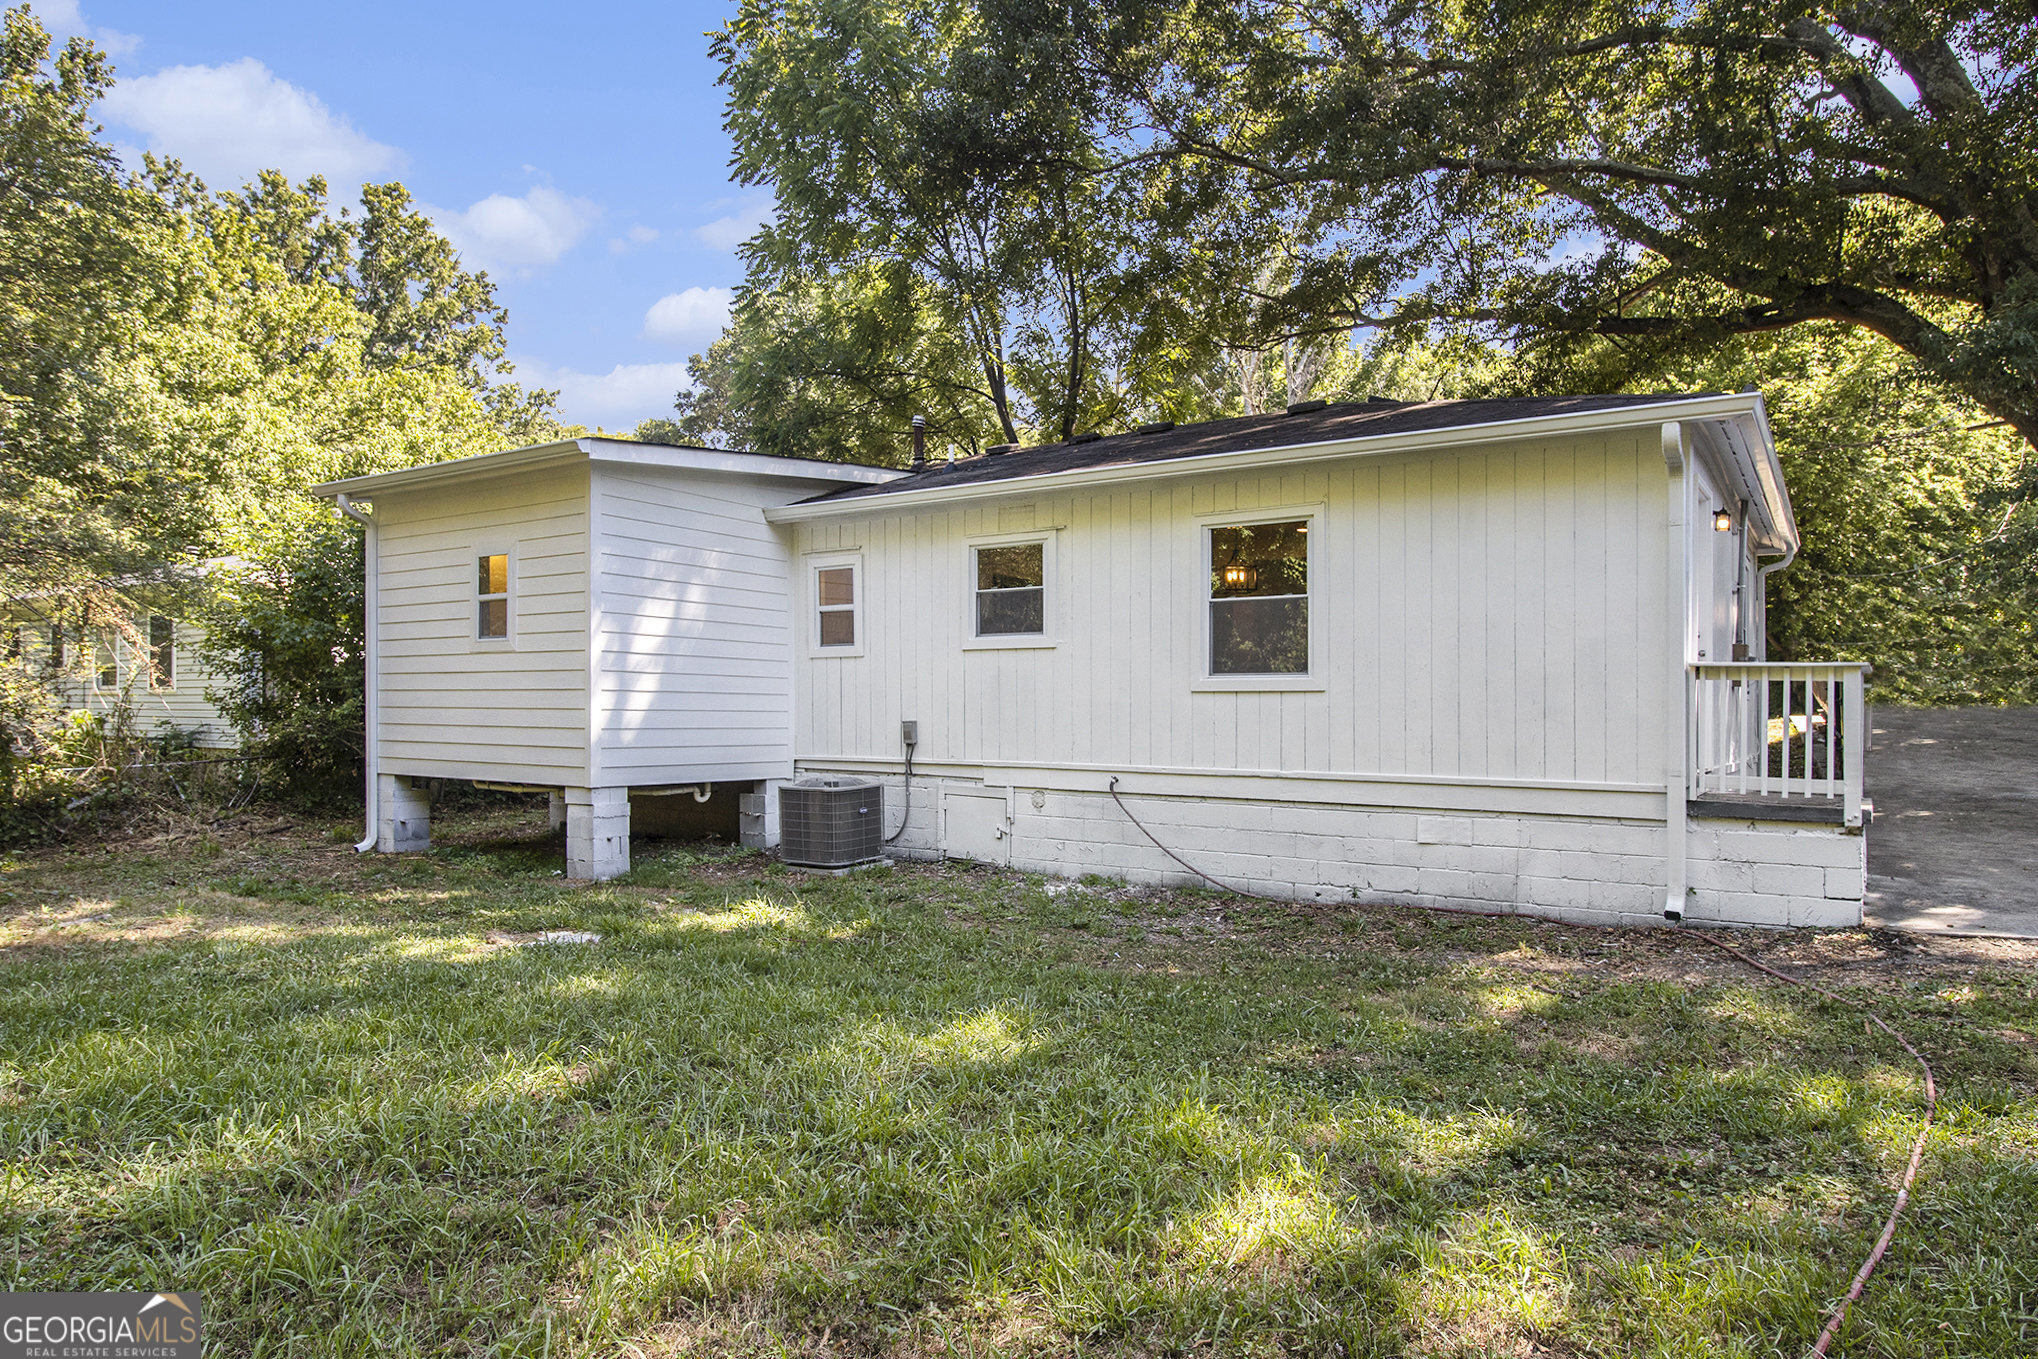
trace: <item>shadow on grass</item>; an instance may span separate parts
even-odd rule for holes
[[[0,1132],[14,1288],[199,1287],[221,1352],[612,1352],[625,1343],[711,1350],[1136,1349],[1374,1353],[1761,1353],[1806,1342],[1872,1233],[1915,1102],[1899,1067],[1824,1010],[1792,1007],[1761,986],[1584,985],[1570,998],[1484,981],[1441,957],[1274,957],[1229,939],[1128,972],[1122,948],[1095,936],[1104,908],[1055,899],[1024,879],[932,869],[798,880],[738,855],[673,853],[602,889],[557,885],[528,838],[448,849],[364,883],[339,916],[254,943],[204,937],[20,952],[0,960]],[[1878,1354],[2017,1353],[2021,1321],[1981,1300],[2038,1290],[2030,1092],[2013,1083],[1949,1121],[1913,1225],[1852,1334]],[[504,936],[562,927],[602,933],[594,946],[525,946]],[[1451,921],[1450,948],[1513,934]],[[1187,898],[1155,919],[1186,919],[1224,899]]]

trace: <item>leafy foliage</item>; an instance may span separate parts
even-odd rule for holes
[[[1141,212],[1092,172],[1086,129],[1052,82],[1037,80],[993,42],[973,4],[935,3],[902,9],[876,0],[750,0],[713,41],[731,96],[728,119],[740,180],[773,187],[777,214],[744,249],[751,269],[730,337],[693,362],[695,390],[680,397],[680,426],[695,440],[722,437],[764,450],[898,462],[911,415],[926,415],[931,438],[971,451],[1027,436],[1060,440],[1087,429],[1146,418],[1190,418],[1199,413],[1187,375],[1208,364],[1184,315],[1190,302],[1183,265]]]
[[[264,757],[270,789],[300,804],[341,800],[359,790],[365,734],[363,541],[353,524],[325,515],[301,524],[217,579],[205,613],[207,662],[223,678],[212,694],[223,714],[248,738],[249,750]]]
[[[1647,363],[1813,320],[1838,321],[1882,334],[1935,379],[2038,438],[2038,92],[2031,71],[2038,35],[2026,3],[1874,0],[1820,6],[1787,0],[1685,4],[1619,0],[1590,7],[1540,0],[1467,7],[1378,0],[1322,7],[1274,0],[1050,6],[1031,0],[995,0],[985,11],[994,40],[1086,114],[1090,164],[1137,183],[1172,229],[1206,241],[1249,297],[1262,334],[1315,334],[1355,324],[1459,323],[1551,350],[1612,336]],[[1274,256],[1290,260],[1276,287],[1255,286]]]
[[[1675,385],[1734,390],[1759,376],[1785,466],[1805,546],[1793,566],[1770,580],[1770,653],[1779,659],[1860,658],[1874,663],[1873,689],[1879,700],[1915,703],[2038,702],[2038,514],[2012,495],[2029,451],[2021,438],[1924,376],[1890,345],[1828,325],[1725,343],[1704,361],[1669,369],[1664,376]]]
[[[58,50],[24,8],[7,12],[0,62],[0,595],[36,621],[119,627],[148,608],[188,614],[199,607],[207,574],[192,567],[196,557],[240,559],[247,577],[207,607],[212,627],[241,645],[215,648],[228,706],[297,791],[337,785],[359,759],[360,655],[359,548],[347,568],[341,542],[351,534],[305,488],[325,480],[487,451],[552,434],[551,393],[527,391],[506,380],[500,308],[486,274],[468,272],[398,184],[368,186],[359,211],[332,208],[322,179],[295,185],[274,172],[237,191],[213,193],[174,163],[150,161],[144,175],[123,176],[88,116],[113,77],[102,56],[80,38]],[[48,711],[9,701],[0,710],[7,746],[35,759],[50,743]],[[0,660],[8,694],[50,677],[31,674],[30,657]]]

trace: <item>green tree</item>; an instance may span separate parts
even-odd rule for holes
[[[1157,241],[1132,242],[1147,220],[1096,177],[1083,120],[988,39],[975,5],[951,1],[902,9],[878,0],[750,0],[713,41],[731,95],[727,125],[736,146],[736,178],[774,190],[776,217],[744,248],[751,272],[729,341],[700,357],[679,423],[699,437],[714,431],[766,450],[896,459],[910,415],[926,414],[935,437],[972,450],[1028,435],[1058,440],[1099,425],[1182,414],[1184,350],[1203,329],[1162,319],[1186,306],[1180,266]]]
[[[102,55],[78,38],[57,51],[27,9],[15,9],[0,32],[0,598],[37,624],[127,628],[150,608],[189,613],[216,574],[193,570],[197,556],[238,558],[223,593],[207,605],[223,697],[298,791],[344,783],[340,770],[359,767],[360,589],[357,531],[304,491],[312,483],[552,438],[551,393],[526,391],[505,380],[501,311],[486,275],[467,271],[398,185],[368,186],[361,211],[330,209],[325,184],[265,174],[241,190],[215,194],[172,162],[123,176],[88,115],[113,78]],[[0,656],[0,737],[9,751],[48,747],[50,707],[28,700],[52,678],[34,648]]]
[[[1054,83],[1088,122],[1087,165],[1153,203],[1161,219],[1232,264],[1232,290],[1249,296],[1268,256],[1293,253],[1281,286],[1252,298],[1260,335],[1322,334],[1356,325],[1476,325],[1515,344],[1562,350],[1566,342],[1615,337],[1643,370],[1736,337],[1826,320],[1875,331],[1910,356],[1924,373],[2038,440],[2038,93],[2031,74],[2038,27],[2023,1],[1862,0],[1834,5],[1795,0],[1614,0],[1591,6],[1533,0],[1471,6],[1224,0],[1188,5],[1137,0],[1069,5],[986,0],[988,41],[1022,60],[1021,78]]]
[[[122,181],[110,151],[95,140],[90,110],[112,79],[102,54],[78,39],[53,54],[48,36],[24,7],[7,11],[0,32],[0,589],[8,598],[45,597],[74,590],[186,545],[191,526],[157,493],[173,451],[128,426],[123,398],[135,382],[130,360],[139,336],[171,303],[171,258],[162,206],[153,196]]]

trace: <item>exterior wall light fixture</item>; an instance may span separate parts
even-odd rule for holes
[[[1713,517],[1713,526],[1717,532],[1731,532],[1734,526],[1733,513],[1728,509],[1724,507],[1716,511]]]

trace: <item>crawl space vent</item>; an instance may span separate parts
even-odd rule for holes
[[[883,851],[883,786],[877,782],[852,778],[816,776],[780,784],[781,858],[789,864],[828,868],[844,867],[881,858]]]

